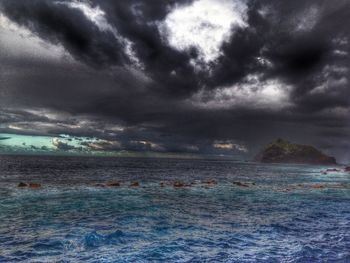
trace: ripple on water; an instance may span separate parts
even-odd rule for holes
[[[127,242],[126,237],[126,236],[122,231],[118,230],[114,232],[106,235],[100,234],[94,231],[84,236],[84,246],[87,248],[94,248],[106,245],[115,245],[122,244],[126,242]]]

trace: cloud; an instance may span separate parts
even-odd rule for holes
[[[221,46],[224,42],[228,42],[232,33],[236,27],[246,27],[246,13],[247,9],[246,5],[243,1],[223,0],[198,0],[187,6],[176,7],[168,14],[163,22],[159,24],[159,29],[162,34],[164,39],[173,47],[181,51],[190,52],[192,48],[198,51],[197,58],[190,63],[206,63],[215,61],[218,57],[222,55]]]
[[[69,60],[70,56],[59,43],[53,44],[45,41],[36,35],[27,28],[19,25],[15,23],[8,19],[5,15],[0,12],[0,30],[1,36],[0,43],[0,47],[2,51],[0,55],[1,59],[6,61],[12,57],[20,57],[30,59],[38,59],[43,60],[54,61],[58,59],[64,59]]]
[[[141,62],[139,60],[136,56],[133,46],[132,42],[126,38],[122,37],[117,30],[117,29],[107,22],[106,18],[105,13],[99,6],[93,7],[87,3],[78,1],[67,2],[58,2],[57,3],[65,5],[73,9],[77,9],[81,11],[86,17],[90,21],[95,25],[96,25],[101,32],[109,32],[113,34],[116,40],[122,44],[124,52],[135,66],[142,68]]]
[[[81,145],[85,146],[91,151],[118,151],[122,149],[120,142],[116,141],[98,140],[99,141],[95,141],[91,142],[91,141],[82,142]]]
[[[63,142],[58,138],[53,138],[52,141],[53,146],[55,146],[57,150],[66,151],[75,150],[78,149],[74,146],[70,145],[67,143]]]
[[[237,144],[231,141],[214,141],[213,146],[214,148],[226,151],[230,151],[235,150],[243,152],[248,152],[248,149],[243,145]]]
[[[212,109],[229,108],[248,108],[278,110],[292,106],[292,102],[290,100],[290,94],[292,91],[292,87],[280,82],[278,79],[273,79],[261,80],[260,75],[248,75],[243,81],[232,86],[223,88],[221,87],[209,92],[201,91],[194,95],[190,102],[199,107]]]
[[[111,61],[116,61],[123,62],[126,58],[124,54],[119,50],[123,47],[123,44],[117,41],[111,32],[102,32],[94,25],[93,21],[86,19],[84,12],[77,12],[55,1],[40,1],[36,0],[29,4],[7,1],[1,2],[3,12],[11,19],[17,22],[21,27],[25,27],[29,30],[43,39],[44,41],[55,44],[59,43],[71,54],[77,59],[93,65],[102,65],[111,63]],[[103,40],[102,42],[96,40]]]

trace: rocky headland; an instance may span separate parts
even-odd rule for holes
[[[255,161],[265,163],[290,163],[303,164],[326,165],[332,165],[336,164],[336,160],[334,157],[328,156],[312,146],[298,144],[294,144],[282,139],[277,139],[275,142],[271,143],[264,148],[254,159]]]

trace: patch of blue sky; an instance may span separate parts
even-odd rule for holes
[[[0,133],[0,151],[5,152],[42,152],[51,152],[62,151],[57,147],[54,142],[60,141],[62,143],[72,146],[70,151],[73,152],[83,151],[87,150],[85,146],[81,143],[87,141],[92,142],[96,140],[95,138],[79,137],[73,137],[68,135],[52,136],[40,136],[26,135],[14,134]]]

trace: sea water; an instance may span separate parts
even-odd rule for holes
[[[339,171],[324,172],[327,167],[299,165],[271,165],[223,160],[127,158],[29,157],[0,156],[0,262],[350,262],[350,173],[345,172],[342,167],[336,167]],[[40,189],[17,188],[19,182],[34,182],[42,184]],[[112,181],[120,181],[120,187],[101,187]],[[130,187],[131,183],[137,181],[140,187]],[[181,183],[181,187],[173,187],[176,181]]]

